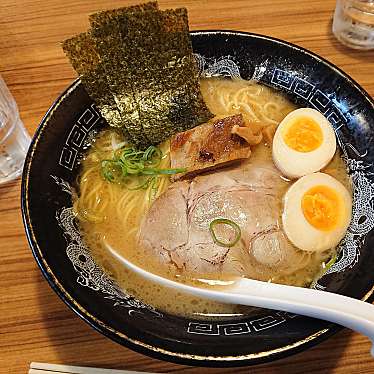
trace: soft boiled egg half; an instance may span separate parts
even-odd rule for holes
[[[282,120],[277,129],[273,141],[273,160],[278,169],[286,176],[290,178],[297,178],[320,170],[328,164],[334,155],[336,150],[336,139],[334,131],[331,124],[321,113],[314,109],[308,108],[300,108],[291,112]]]
[[[352,201],[351,196],[347,189],[338,181],[327,174],[321,173],[312,173],[301,178],[293,184],[285,194],[282,218],[283,227],[286,234],[290,241],[298,248],[307,251],[323,251],[335,247],[344,236],[350,222],[352,209]]]

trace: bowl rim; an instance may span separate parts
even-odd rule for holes
[[[43,255],[33,231],[30,214],[28,190],[29,186],[29,176],[34,153],[38,143],[53,114],[61,104],[81,83],[78,77],[64,90],[52,104],[41,120],[32,139],[25,161],[22,175],[21,194],[21,207],[23,222],[27,239],[34,257],[39,267],[50,286],[70,309],[97,331],[120,344],[145,355],[175,363],[199,366],[222,367],[233,367],[253,365],[273,361],[277,359],[284,358],[312,347],[325,340],[343,328],[334,324],[294,343],[278,348],[258,353],[253,353],[237,356],[220,356],[208,355],[204,356],[170,351],[132,338],[108,325],[91,314],[84,308],[69,294],[58,280],[49,266]],[[327,60],[304,48],[277,38],[255,33],[232,30],[197,30],[189,32],[192,36],[221,34],[230,36],[234,35],[262,39],[292,48],[308,55],[326,65],[335,71],[361,92],[374,109],[374,101],[366,91],[352,78],[339,68]],[[374,289],[374,285],[361,300],[367,301],[373,299]]]

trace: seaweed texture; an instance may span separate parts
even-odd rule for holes
[[[133,144],[140,148],[159,143],[168,138],[174,133],[186,130],[209,120],[213,116],[205,105],[200,91],[198,71],[194,60],[189,32],[187,11],[183,8],[161,11],[157,7],[157,3],[152,2],[136,6],[97,13],[90,16],[92,31],[88,33],[90,50],[83,54],[94,53],[96,57],[92,57],[94,68],[87,69],[86,57],[79,55],[78,50],[68,53],[74,67],[81,76],[83,84],[88,81],[91,86],[87,90],[95,102],[102,103],[98,107],[106,119],[102,110],[112,111],[121,122],[112,120],[107,122],[113,126],[122,126]],[[101,89],[91,87],[96,81]]]
[[[63,49],[69,58],[74,68],[80,76],[80,78],[88,94],[94,101],[103,117],[105,118],[109,125],[116,127],[122,127],[122,120],[114,98],[109,88],[108,80],[93,41],[91,33],[82,33],[77,36],[67,40],[63,44]]]

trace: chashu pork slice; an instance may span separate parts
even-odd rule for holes
[[[215,168],[226,165],[234,161],[249,158],[251,154],[250,145],[241,137],[233,133],[233,128],[244,127],[243,116],[239,114],[206,123],[184,132],[180,132],[172,137],[170,147],[171,168],[186,168],[188,172],[178,174],[173,177],[174,181],[182,177],[193,175]]]
[[[299,250],[290,243],[281,227],[282,199],[285,190],[288,185],[280,176],[270,159],[268,162],[240,165],[193,178],[192,180],[178,181],[172,184],[153,204],[142,222],[139,235],[139,244],[144,252],[144,259],[153,258],[160,268],[174,268],[182,274],[191,276],[238,275],[265,281],[282,274],[289,274],[305,266],[309,257],[307,253]],[[241,230],[240,240],[231,248],[220,246],[213,239],[209,229],[210,222],[218,218],[226,218],[238,224]],[[234,239],[231,228],[223,225],[216,228],[217,233],[228,242]]]

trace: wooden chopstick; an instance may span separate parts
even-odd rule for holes
[[[148,372],[139,372],[123,370],[108,369],[88,367],[72,366],[68,365],[52,364],[47,363],[31,362],[30,367],[28,374],[153,374]]]

